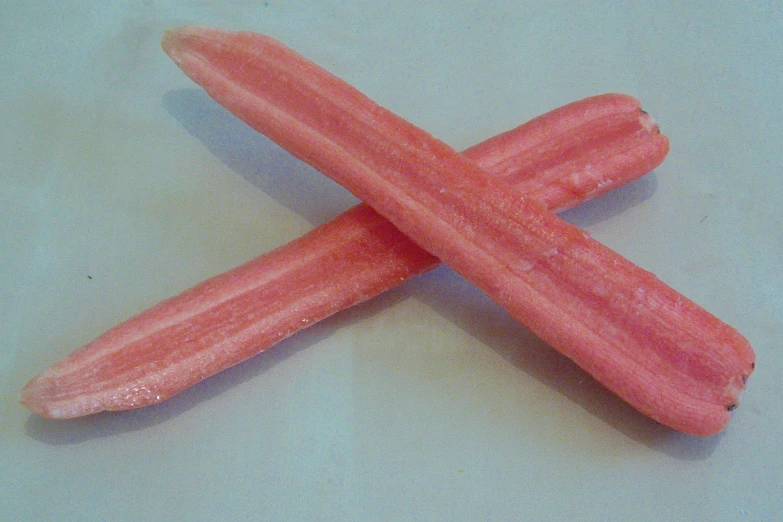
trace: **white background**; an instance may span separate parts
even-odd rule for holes
[[[318,1],[82,1],[40,2],[6,0],[0,8],[0,516],[4,520],[705,520],[783,520],[783,384],[783,275],[783,199],[780,188],[783,136],[783,7],[780,2],[616,2]],[[18,405],[18,392],[28,379],[111,326],[166,297],[287,242],[352,205],[353,198],[228,115],[184,76],[158,47],[162,31],[188,22],[269,33],[357,86],[377,101],[460,149],[565,103],[601,92],[623,92],[638,96],[671,140],[671,154],[653,174],[565,216],[740,330],[756,348],[758,363],[741,406],[724,434],[704,439],[680,435],[643,418],[529,333],[445,267],[357,308],[342,313],[156,407],[62,422],[42,420]]]

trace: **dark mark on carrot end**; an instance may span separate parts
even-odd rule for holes
[[[735,403],[727,406],[727,411],[731,412],[735,410],[738,406],[739,405]]]

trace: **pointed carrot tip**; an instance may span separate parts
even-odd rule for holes
[[[42,374],[35,377],[21,390],[19,400],[21,405],[25,407],[38,416],[49,419],[68,419],[89,414],[92,411],[85,411],[79,401],[68,403],[64,403],[53,398],[53,393],[58,386]]]
[[[20,404],[32,411],[34,413],[44,417],[50,417],[43,405],[44,401],[40,398],[41,392],[41,387],[39,384],[39,376],[36,376],[27,383],[22,389],[20,393],[19,400]]]
[[[171,52],[177,45],[179,43],[182,32],[187,26],[181,26],[181,27],[166,29],[163,33],[161,41],[161,46],[165,53],[171,56]]]
[[[173,49],[181,45],[190,37],[198,36],[200,34],[205,34],[206,32],[214,29],[202,26],[190,25],[181,26],[164,30],[161,42],[161,46],[168,55],[170,50]]]
[[[67,408],[63,409],[62,404],[57,398],[63,391],[60,386],[57,379],[52,376],[51,367],[34,377],[24,386],[20,392],[19,400],[20,404],[41,417],[52,419],[61,419],[74,417]]]
[[[35,397],[45,393],[46,388],[49,387],[46,383],[46,376],[48,368],[47,369],[33,377],[25,384],[20,393],[20,400],[24,403],[30,401],[34,401]]]
[[[161,41],[161,47],[164,52],[171,57],[172,55],[172,51],[174,44],[175,35],[173,34],[173,30],[166,30],[163,34]]]

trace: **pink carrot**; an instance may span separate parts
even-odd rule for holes
[[[711,435],[725,428],[755,365],[755,353],[741,334],[654,277],[551,213],[543,204],[509,189],[507,184],[489,176],[471,160],[367,98],[354,88],[271,38],[251,33],[235,33],[209,28],[188,27],[167,33],[162,46],[178,65],[215,99],[251,126],[350,190],[395,225],[402,232],[485,291],[508,312],[638,410],[665,425],[690,434]]]
[[[297,240],[163,302],[112,329],[33,379],[22,391],[22,402],[36,413],[51,418],[70,418],[106,410],[130,409],[160,402],[220,371],[261,352],[291,334],[338,311],[379,294],[439,264],[436,258],[417,246],[364,203]],[[657,166],[668,153],[668,142],[648,115],[641,112],[639,102],[629,96],[609,94],[594,97],[569,104],[465,151],[465,155],[493,174],[506,176],[515,184],[529,184],[541,177],[537,195],[554,209],[570,207],[612,187],[631,181]],[[576,167],[574,173],[590,165],[591,176],[576,177],[560,168],[562,160]],[[579,137],[589,133],[588,143]]]

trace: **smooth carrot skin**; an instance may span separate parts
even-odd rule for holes
[[[254,355],[290,335],[342,309],[371,298],[439,264],[438,259],[417,246],[369,207],[362,203],[327,224],[320,226],[297,240],[163,302],[113,328],[29,382],[22,392],[22,402],[36,413],[50,418],[70,418],[106,410],[124,410],[160,402],[208,377]],[[465,155],[493,174],[509,177],[517,185],[545,176],[537,192],[556,210],[571,207],[601,192],[606,186],[616,186],[632,180],[661,163],[669,150],[668,142],[634,98],[610,93],[574,102],[465,151]],[[557,181],[561,176],[558,157],[573,164],[578,158],[600,153],[603,161],[584,160],[596,177],[588,178],[584,189],[564,193]],[[585,145],[573,135],[589,131],[590,143]],[[628,139],[636,143],[630,153],[625,145]],[[611,156],[615,148],[621,160]],[[624,131],[615,130],[621,122]]]
[[[755,365],[755,354],[744,336],[659,280],[551,213],[542,203],[508,189],[508,185],[489,176],[472,161],[401,118],[375,104],[357,90],[273,39],[248,32],[235,33],[209,28],[187,27],[166,33],[162,46],[178,65],[211,96],[250,125],[353,192],[416,242],[478,286],[517,319],[641,412],[669,427],[691,434],[712,435],[725,428]]]

